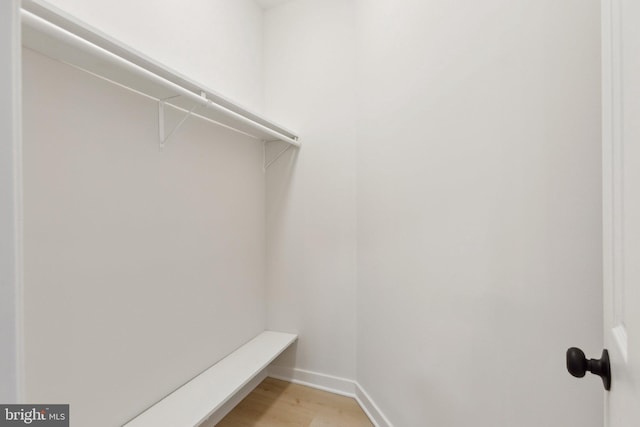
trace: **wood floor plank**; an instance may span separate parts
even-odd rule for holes
[[[267,378],[225,417],[217,426],[222,427],[374,427],[366,415],[354,399],[271,378]]]

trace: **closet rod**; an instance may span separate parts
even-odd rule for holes
[[[161,102],[162,98],[153,94],[157,87],[162,87],[174,96],[178,95],[183,100],[203,106],[231,119],[222,125],[234,128],[234,124],[245,125],[243,130],[241,125],[238,130],[244,133],[252,133],[245,128],[254,129],[260,135],[251,135],[259,139],[268,140],[280,140],[298,148],[300,144],[296,137],[292,138],[216,103],[208,97],[207,93],[204,89],[198,94],[125,59],[24,9],[22,13],[23,32],[25,28],[30,32],[26,46],[59,60],[115,83],[151,97]],[[127,85],[127,81],[144,82],[140,88]],[[123,81],[118,81],[118,76],[124,74]],[[181,107],[178,103],[168,102],[169,104]]]

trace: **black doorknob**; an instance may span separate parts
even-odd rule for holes
[[[570,374],[578,378],[584,377],[587,371],[599,376],[602,378],[603,383],[605,390],[610,390],[611,384],[611,377],[609,355],[607,349],[604,350],[600,359],[591,359],[587,360],[584,353],[581,349],[574,347],[567,349],[566,358],[567,368]]]

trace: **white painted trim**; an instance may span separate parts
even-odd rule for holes
[[[15,215],[15,254],[16,294],[15,298],[16,310],[16,335],[17,339],[16,352],[17,386],[17,396],[19,402],[26,403],[25,339],[24,322],[24,284],[23,219],[23,129],[22,78],[22,36],[21,13],[19,8],[21,4],[21,0],[15,0],[16,5],[14,10],[15,28],[15,37],[16,41],[14,45],[17,65],[14,69],[16,86],[14,102],[16,130],[14,154],[14,177],[15,205],[14,209]]]
[[[351,397],[355,397],[355,383],[351,380],[334,376],[300,369],[277,366],[270,366],[268,369],[268,376],[274,378],[306,386],[344,396]]]
[[[360,384],[356,383],[356,390],[355,399],[372,422],[375,427],[393,427],[393,425],[384,414],[371,398],[368,393],[364,390]]]
[[[376,427],[394,427],[393,425],[374,402],[366,391],[355,381],[348,379],[306,370],[277,366],[269,366],[267,376],[274,378],[348,397],[354,398],[374,425]]]
[[[628,335],[625,326],[622,324],[620,324],[612,329],[611,333],[614,338],[614,340],[617,344],[622,357],[625,363],[628,363]]]
[[[0,304],[3,343],[0,349],[0,360],[3,364],[0,392],[6,403],[24,401],[23,323],[22,318],[22,284],[23,280],[22,241],[22,158],[21,41],[20,0],[2,1],[3,28],[1,52],[4,59],[0,72],[2,78],[0,90],[4,112],[0,120],[0,207],[0,229],[2,237],[0,244],[0,294],[4,297]]]

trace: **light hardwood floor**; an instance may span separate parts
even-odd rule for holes
[[[271,378],[267,378],[224,418],[216,427],[372,427],[371,422],[354,399]]]

